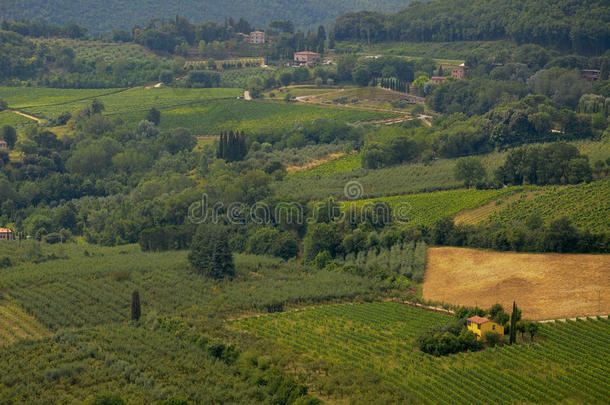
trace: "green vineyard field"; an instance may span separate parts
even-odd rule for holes
[[[607,319],[561,322],[542,324],[534,343],[524,343],[487,349],[474,353],[464,353],[438,358],[417,351],[414,345],[416,337],[421,331],[451,321],[450,316],[418,309],[407,305],[389,302],[331,305],[301,311],[248,318],[233,322],[232,326],[277,343],[305,356],[311,356],[364,370],[398,390],[404,390],[414,403],[452,404],[489,403],[499,404],[522,403],[605,403],[610,396],[610,369],[608,363],[610,356],[610,323]]]
[[[461,211],[475,208],[483,205],[489,202],[493,199],[510,195],[523,190],[523,187],[510,187],[505,189],[489,190],[461,189],[429,193],[415,194],[400,196],[384,197],[354,201],[347,204],[349,206],[362,207],[366,204],[371,204],[377,201],[381,201],[386,203],[392,208],[393,214],[400,220],[422,225],[431,225],[442,218],[454,216]]]
[[[129,320],[131,292],[139,289],[143,308],[149,313],[172,314],[194,307],[201,313],[221,314],[228,311],[261,309],[266,304],[278,299],[287,302],[315,302],[338,298],[349,299],[362,294],[380,292],[379,283],[374,280],[330,271],[306,272],[298,266],[286,263],[279,259],[239,255],[235,257],[238,276],[231,284],[219,285],[192,272],[184,251],[157,253],[143,253],[137,245],[114,248],[98,248],[87,246],[87,254],[81,246],[69,245],[64,251],[49,250],[68,258],[47,261],[39,264],[22,264],[0,271],[0,291],[5,292],[28,313],[52,330],[68,327],[84,327]],[[0,246],[0,257],[9,247]]]
[[[568,217],[574,225],[581,229],[593,232],[610,232],[610,177],[602,180],[561,187],[553,186],[541,188],[533,197],[524,196],[509,204],[504,208],[491,214],[489,218],[489,222],[508,224],[515,221],[522,222],[526,221],[528,217],[535,215],[541,217],[546,223],[563,216]]]
[[[50,335],[50,332],[39,322],[20,308],[14,300],[10,300],[0,296],[0,346],[10,344],[23,339],[39,339]]]

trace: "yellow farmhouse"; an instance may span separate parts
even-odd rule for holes
[[[483,317],[475,316],[467,319],[467,326],[468,330],[476,334],[479,340],[488,332],[493,332],[497,333],[501,336],[505,335],[504,334],[504,327],[495,322]]]

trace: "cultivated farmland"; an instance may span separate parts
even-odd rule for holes
[[[377,201],[381,201],[387,203],[392,209],[393,215],[401,220],[422,225],[431,225],[437,221],[445,217],[452,216],[463,210],[470,209],[480,206],[487,203],[492,199],[510,195],[523,189],[515,187],[497,190],[485,190],[463,189],[436,192],[432,193],[415,194],[400,196],[384,197],[372,199],[360,200],[348,203],[349,206],[361,207],[367,204],[371,204]]]
[[[10,344],[23,339],[39,339],[50,335],[50,332],[39,322],[20,308],[18,304],[13,300],[8,299],[4,296],[0,296],[0,346]]]
[[[242,319],[232,325],[308,357],[343,365],[346,369],[357,368],[371,374],[367,384],[379,386],[386,384],[403,393],[405,402],[450,404],[479,402],[483,403],[506,404],[518,402],[539,402],[546,403],[566,401],[596,403],[604,402],[610,394],[610,383],[607,360],[610,353],[607,336],[610,331],[610,320],[597,320],[560,322],[542,325],[535,343],[498,347],[475,353],[465,353],[438,358],[414,350],[415,338],[422,330],[451,321],[451,317],[392,302],[325,306],[301,311]],[[367,391],[367,386],[353,387],[358,392]]]
[[[610,313],[610,278],[608,272],[610,268],[610,259],[609,255],[541,254],[509,253],[446,247],[428,249],[428,259],[422,294],[426,299],[459,305],[476,306],[487,308],[498,302],[509,308],[514,299],[523,311],[524,317],[532,319],[548,319],[605,314]]]

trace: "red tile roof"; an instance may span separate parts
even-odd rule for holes
[[[467,320],[476,324],[483,324],[489,322],[490,322],[490,320],[486,318],[478,316],[474,316],[472,317],[467,319]]]
[[[309,51],[303,51],[301,52],[297,52],[294,54],[301,55],[319,55],[318,53]]]

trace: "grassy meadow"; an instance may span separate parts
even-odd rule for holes
[[[234,129],[252,131],[267,128],[292,128],[295,123],[312,121],[322,118],[348,122],[360,122],[393,117],[395,113],[387,112],[347,109],[278,102],[236,100],[244,91],[236,88],[191,89],[177,88],[149,88],[139,87],[127,89],[84,90],[37,88],[14,88],[2,87],[0,91],[0,97],[7,101],[10,107],[42,119],[55,117],[64,112],[74,112],[81,109],[95,98],[105,105],[105,115],[121,118],[133,125],[144,119],[149,109],[155,107],[162,112],[161,128],[166,129],[185,127],[197,134],[205,135],[217,133],[222,130]],[[6,119],[17,120],[22,119],[7,115]]]

